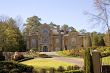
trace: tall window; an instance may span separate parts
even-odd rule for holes
[[[31,48],[36,48],[36,40],[33,38],[31,41]]]
[[[42,34],[43,32],[42,39],[42,43],[44,44],[48,44],[49,40],[48,42],[49,38],[49,33],[48,29],[43,29]]]

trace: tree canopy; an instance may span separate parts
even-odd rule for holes
[[[5,51],[21,51],[25,48],[22,47],[24,47],[24,43],[22,35],[19,29],[16,25],[16,21],[12,18],[8,18],[8,19],[4,21],[0,20],[0,50]]]

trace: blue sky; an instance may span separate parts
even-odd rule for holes
[[[43,20],[40,22],[44,23],[48,23],[53,22],[59,25],[68,24],[70,26],[72,26],[78,30],[78,31],[82,29],[86,29],[88,31],[95,31],[99,32],[100,30],[102,33],[101,27],[91,28],[91,24],[88,19],[90,18],[86,15],[84,15],[85,10],[86,11],[89,12],[93,12],[95,9],[93,4],[93,0],[0,0],[0,15],[10,16],[11,17],[15,18],[16,16],[20,16],[22,17],[24,22],[27,20],[25,19],[31,16],[35,15],[41,18]]]

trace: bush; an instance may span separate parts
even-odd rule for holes
[[[47,70],[43,68],[41,70],[40,68],[40,73],[46,73]]]
[[[84,57],[83,53],[84,55],[84,49],[82,48],[76,48],[74,49],[61,51],[58,52],[59,55],[64,56],[79,57]]]
[[[9,71],[11,72],[9,73],[20,73],[19,69],[13,69]]]
[[[57,70],[58,72],[62,72],[65,71],[64,67],[63,66],[59,66]]]
[[[0,73],[9,73],[9,70],[7,69],[3,69],[1,70],[0,68]]]
[[[30,57],[29,59],[29,57],[25,57],[22,59],[16,61],[20,62],[32,59],[35,59]]]
[[[44,58],[52,58],[52,57],[45,54],[39,54],[39,57]]]
[[[51,67],[49,71],[49,73],[55,73],[55,68]]]
[[[81,68],[77,65],[76,65],[72,68],[75,70],[77,70]]]
[[[21,72],[32,73],[33,71],[33,67],[32,66],[28,66],[23,64],[21,64],[17,62],[11,62],[5,61],[1,61],[0,64],[0,73],[6,73],[4,72],[8,73],[12,72],[10,73],[17,71],[15,72],[23,73]],[[8,72],[5,71],[9,70],[8,71]]]
[[[85,73],[93,73],[92,58],[90,52],[90,48],[86,48],[88,49],[85,49],[85,54],[84,61],[85,69]]]
[[[68,66],[67,68],[68,72],[69,70],[73,70],[75,68],[72,66]]]
[[[110,56],[110,52],[106,53],[101,53],[101,57],[105,57]]]
[[[3,56],[3,52],[0,52],[0,61],[4,61],[5,60],[5,56]]]
[[[63,72],[65,73],[85,73],[83,71],[79,70],[72,70],[68,71]]]
[[[39,52],[31,51],[27,51],[29,52],[25,52],[24,55],[23,53],[24,57],[32,57],[30,58],[38,57],[39,56]]]

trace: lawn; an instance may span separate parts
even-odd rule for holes
[[[27,65],[31,65],[36,69],[44,68],[49,69],[50,67],[59,68],[57,67],[62,66],[66,68],[68,66],[74,66],[73,63],[70,63],[62,61],[52,59],[48,58],[43,58],[39,59],[41,58],[37,59],[38,58],[34,59],[22,62],[20,62]]]
[[[102,63],[105,64],[110,65],[110,56],[108,57],[106,57],[102,58]]]

